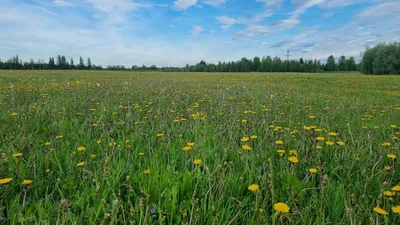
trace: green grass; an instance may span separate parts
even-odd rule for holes
[[[400,203],[400,192],[391,198],[382,193],[400,183],[398,159],[389,159],[386,154],[399,155],[400,97],[400,76],[366,76],[355,74],[309,74],[279,73],[263,74],[257,73],[241,74],[101,72],[97,71],[0,71],[0,178],[14,178],[10,183],[0,185],[0,224],[232,224],[400,224],[400,216],[390,209]],[[289,213],[277,213],[273,207],[276,202],[283,202],[290,207]],[[380,215],[372,210],[378,206],[387,211],[388,215]],[[253,192],[247,188],[252,184],[259,184],[259,191]],[[181,149],[193,141],[194,145],[187,153]],[[292,155],[298,157],[299,163],[292,163],[287,159]],[[247,152],[241,148],[246,143],[253,149]],[[31,185],[22,185],[24,179],[32,180]],[[194,159],[202,159],[201,165],[194,165]],[[316,168],[319,172],[311,174],[309,168]],[[84,146],[86,151],[77,151],[78,146]],[[317,141],[315,137],[324,137],[326,141]],[[286,150],[282,157],[276,150]],[[251,138],[245,143],[241,141],[242,137]],[[333,146],[325,145],[327,141],[335,142]],[[276,140],[282,140],[284,145],[277,145]],[[338,136],[330,136],[328,132],[336,132]],[[12,157],[16,153],[22,153],[22,157]],[[337,145],[337,141],[344,141],[344,146]],[[381,145],[386,142],[391,143],[387,148]],[[86,162],[83,167],[76,166],[80,162]],[[144,174],[144,170],[151,170],[149,175]]]

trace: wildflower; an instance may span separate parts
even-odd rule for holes
[[[101,140],[97,140],[96,142],[97,144],[101,144]]]
[[[248,151],[252,150],[252,148],[251,147],[247,145],[243,145],[242,148],[243,150]]]
[[[255,135],[253,135],[249,138],[253,139],[257,139],[258,137]]]
[[[312,119],[316,118],[316,116],[314,115],[310,115],[309,118]]]
[[[400,185],[395,185],[397,186],[392,187],[392,191],[400,192]]]
[[[62,139],[63,137],[64,136],[58,135],[54,138],[58,139]]]
[[[289,153],[290,155],[294,155],[297,156],[297,150],[290,150]]]
[[[383,194],[388,197],[391,197],[395,195],[395,192],[388,191],[384,191]]]
[[[400,214],[400,206],[395,206],[397,207],[392,207],[392,212],[399,214]]]
[[[202,162],[202,160],[201,159],[197,159],[192,162],[196,165],[200,165]]]
[[[97,158],[96,157],[96,154],[92,154],[91,157],[93,159]]]
[[[278,145],[283,145],[284,144],[282,140],[277,140],[275,143]]]
[[[248,120],[244,119],[240,122],[245,123],[247,123],[247,121]]]
[[[373,210],[378,214],[382,215],[386,215],[389,213],[387,211],[379,207],[375,207]]]
[[[277,152],[281,155],[279,156],[283,156],[284,153],[285,155],[285,150],[277,150]]]
[[[187,146],[192,147],[195,145],[195,142],[189,142],[188,141]]]
[[[13,157],[17,158],[22,156],[24,154],[22,153],[16,153],[12,155]]]
[[[186,152],[187,151],[191,150],[192,147],[188,146],[186,146],[181,149]]]
[[[50,172],[50,169],[46,169],[45,172],[48,173]]]
[[[394,125],[389,126],[393,129],[398,128],[396,127],[398,126]]]
[[[299,162],[298,158],[294,156],[292,156],[288,158],[289,161],[295,164]]]
[[[161,133],[160,133],[156,134],[157,137],[161,137],[165,135]]]
[[[16,116],[19,115],[15,112],[12,112],[11,115],[12,116]]]
[[[76,149],[80,152],[87,150],[86,149],[86,147],[82,146],[80,146]]]
[[[12,178],[3,178],[5,179],[0,179],[0,185],[9,183],[10,182],[14,179]]]
[[[333,132],[329,132],[328,135],[333,137],[337,136],[337,133]]]
[[[150,170],[148,169],[146,170],[144,170],[144,174],[147,175],[151,174],[150,173]]]
[[[322,150],[323,147],[318,145],[316,147],[317,150]]]
[[[252,185],[248,186],[248,190],[253,191],[251,192],[255,192],[259,190],[259,185],[257,184],[250,184]]]
[[[386,166],[383,168],[387,171],[388,171],[392,168],[390,166]]]
[[[85,162],[80,162],[76,165],[79,167],[81,167],[85,166]]]
[[[28,185],[32,183],[32,180],[23,180],[23,184],[22,182],[23,185]]]
[[[176,119],[172,121],[175,123],[178,123],[179,121],[180,120]]]
[[[288,213],[290,209],[287,204],[279,202],[279,203],[274,204],[274,210],[280,213]]]
[[[315,168],[311,168],[310,167],[309,172],[313,174],[318,172],[319,171]]]
[[[143,152],[139,152],[139,156],[141,157],[145,155],[144,154]]]
[[[329,146],[335,145],[334,144],[334,142],[330,141],[325,142],[325,144]]]
[[[335,143],[340,146],[344,146],[346,144],[342,141],[339,141]]]
[[[247,137],[242,137],[241,140],[242,142],[246,142],[250,139]]]
[[[324,141],[326,139],[323,137],[317,137],[316,140],[319,141]]]
[[[387,157],[391,159],[395,159],[396,157],[396,155],[394,154],[387,154]]]
[[[46,146],[50,146],[51,144],[51,142],[45,142],[44,145]]]
[[[383,147],[387,147],[391,146],[391,143],[387,142],[384,142],[384,144],[383,142],[381,146]]]

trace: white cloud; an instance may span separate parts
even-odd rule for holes
[[[236,19],[226,16],[220,16],[216,18],[218,19],[217,20],[222,24],[221,27],[222,30],[226,30],[230,28],[231,26],[235,24],[236,20]]]
[[[215,7],[225,3],[227,0],[204,0],[204,3],[210,5],[211,5]]]
[[[256,0],[256,2],[260,2],[265,3],[266,7],[273,9],[277,9],[281,7],[283,2],[283,0]]]
[[[68,6],[72,6],[73,4],[64,0],[54,0],[53,3],[59,6],[68,7]]]
[[[358,18],[387,17],[395,16],[399,16],[400,8],[400,2],[398,1],[396,2],[386,2],[376,5],[369,7],[365,9],[357,15]]]
[[[234,18],[226,16],[221,16],[217,17],[217,19],[221,24],[220,28],[224,31],[228,30],[229,28],[235,24],[243,24],[251,26],[254,25],[268,17],[272,15],[272,11],[268,10],[263,12],[262,12],[250,17],[242,17]]]
[[[198,0],[175,0],[173,4],[173,8],[177,10],[185,10],[197,4]]]
[[[205,30],[204,29],[202,26],[194,26],[190,32],[189,32],[191,36],[196,37]]]

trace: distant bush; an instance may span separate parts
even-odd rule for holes
[[[400,42],[394,42],[388,44],[382,43],[372,48],[367,47],[365,51],[362,55],[361,67],[360,69],[362,73],[367,74],[400,74]]]

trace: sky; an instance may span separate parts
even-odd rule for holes
[[[84,58],[90,57],[95,65],[121,65],[130,66],[134,65],[181,66],[198,63],[202,60],[213,63],[220,61],[236,61],[243,57],[252,58],[256,56],[278,56],[285,59],[287,50],[290,49],[290,59],[316,59],[324,61],[330,55],[337,57],[341,55],[359,57],[365,46],[373,46],[381,42],[400,41],[400,0],[151,0],[0,0],[0,59],[7,59],[17,54],[24,60],[43,58],[47,61],[50,56],[64,55],[68,58],[73,57],[76,63],[81,55]]]

